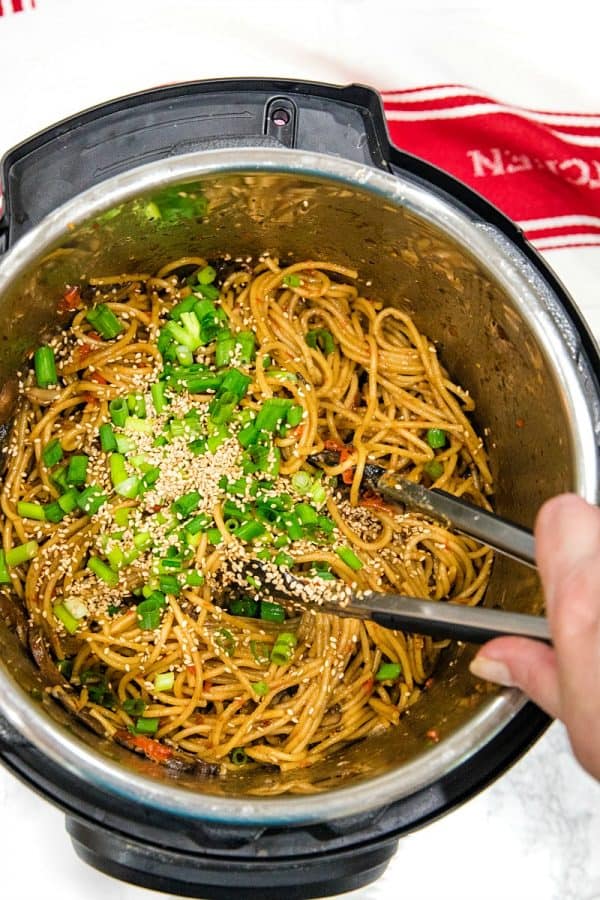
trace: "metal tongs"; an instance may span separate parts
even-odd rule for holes
[[[534,537],[530,530],[439,489],[430,489],[402,478],[378,465],[366,463],[361,484],[370,490],[380,494],[393,505],[398,505],[422,513],[437,522],[478,540],[503,554],[531,567],[536,568]],[[336,451],[325,451],[309,457],[309,462],[319,467],[337,465]]]
[[[429,635],[437,639],[452,638],[472,643],[482,643],[497,636],[512,635],[527,637],[552,643],[547,618],[480,607],[471,607],[451,602],[439,602],[397,594],[368,591],[351,591],[345,586],[342,593],[332,587],[320,597],[318,604],[314,605],[302,598],[306,596],[306,581],[280,569],[276,578],[259,561],[252,561],[248,566],[265,591],[302,609],[312,608],[341,615],[374,621],[384,627]],[[437,489],[429,490],[420,485],[402,479],[379,466],[370,463],[365,466],[363,482],[369,489],[379,493],[392,504],[419,511],[431,518],[485,543],[498,551],[531,567],[535,567],[534,537],[531,531]],[[329,451],[308,458],[311,463],[320,467],[337,464]]]
[[[316,600],[311,600],[307,590],[312,580],[299,578],[280,568],[275,575],[270,566],[256,560],[246,562],[245,571],[260,583],[260,589],[272,597],[286,601],[299,610],[305,611],[309,609],[372,621],[386,628],[428,635],[439,640],[450,638],[470,643],[483,643],[495,637],[510,635],[532,638],[552,643],[547,618],[493,609],[460,605],[451,601],[432,601],[398,594],[368,591],[352,591],[345,585],[336,586],[328,581]]]

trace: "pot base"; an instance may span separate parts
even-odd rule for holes
[[[76,853],[87,864],[114,878],[146,888],[174,895],[212,900],[227,900],[241,894],[249,900],[280,900],[283,891],[287,900],[300,900],[337,895],[364,887],[381,877],[397,848],[398,839],[389,839],[378,843],[337,851],[325,851],[321,854],[303,858],[283,857],[260,860],[191,854],[144,843],[97,826],[92,827],[67,816],[66,824]]]

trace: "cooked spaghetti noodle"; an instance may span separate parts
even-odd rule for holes
[[[233,558],[244,582],[244,559],[292,570],[317,597],[333,579],[357,586],[473,605],[482,600],[493,560],[490,550],[410,512],[401,513],[360,489],[365,463],[374,462],[487,507],[492,481],[483,444],[467,417],[474,406],[467,392],[449,379],[433,346],[405,313],[359,294],[356,272],[329,262],[301,262],[284,267],[268,256],[251,265],[191,258],[175,260],[154,275],[139,273],[94,279],[84,288],[69,287],[62,302],[71,320],[21,374],[20,399],[6,453],[0,579],[26,605],[35,652],[53,693],[101,732],[159,761],[173,757],[197,760],[222,773],[242,765],[271,764],[286,772],[314,763],[344,745],[393,726],[420,695],[444,644],[311,609],[301,614],[258,594],[250,574],[238,593],[223,588],[220,576]],[[323,475],[308,459],[326,449],[336,454]]]

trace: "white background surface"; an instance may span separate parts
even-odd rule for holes
[[[499,9],[408,8],[399,2],[305,0],[297,3],[231,0],[37,0],[37,11],[0,18],[0,152],[60,118],[121,94],[175,81],[239,75],[294,77],[341,83],[357,81],[387,90],[443,83],[466,83],[506,102],[544,109],[600,112],[596,14],[574,4],[559,11],[506,3]],[[600,900],[600,786],[585,775],[572,758],[562,727],[555,724],[530,753],[496,784],[446,818],[401,841],[399,851],[382,880],[348,898],[376,900],[455,900]],[[72,852],[59,814],[0,768],[1,900],[148,900],[164,896],[115,882],[82,865]],[[545,255],[575,298],[598,338],[600,334],[600,249],[558,250]]]

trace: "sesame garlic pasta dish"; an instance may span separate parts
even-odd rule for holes
[[[285,264],[266,256],[254,261],[185,257],[153,273],[128,273],[68,286],[62,299],[64,330],[34,351],[20,374],[18,406],[3,456],[1,590],[16,593],[27,612],[30,647],[52,693],[98,732],[160,763],[186,765],[215,778],[251,765],[291,772],[321,760],[345,745],[395,725],[423,693],[444,643],[319,611],[309,600],[330,582],[476,605],[485,593],[492,563],[492,551],[415,513],[389,506],[360,483],[368,460],[489,508],[492,481],[483,444],[468,418],[473,400],[445,373],[433,345],[404,313],[360,292],[357,273],[327,260]],[[256,560],[304,579],[308,600],[303,613],[265,594],[243,563]],[[244,585],[229,589],[221,575],[234,558]],[[318,469],[312,457],[329,450],[331,464]]]

